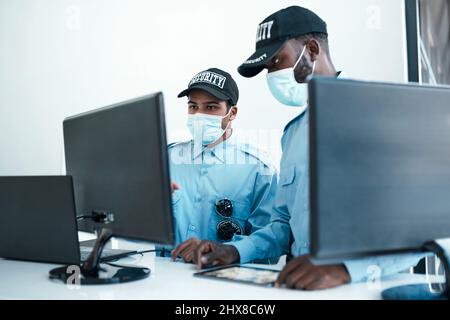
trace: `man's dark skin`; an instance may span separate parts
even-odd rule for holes
[[[308,76],[313,72],[313,62],[316,62],[314,72],[315,75],[327,76],[336,76],[336,71],[331,60],[327,43],[312,37],[306,36],[288,40],[284,45],[265,67],[269,73],[294,66],[300,55],[304,45],[306,45],[306,49],[303,57],[295,69],[295,77],[298,83],[302,83],[306,82]],[[347,270],[343,264],[316,266],[312,264],[308,255],[304,255],[296,258],[288,262],[281,272],[276,282],[276,286],[280,287],[284,285],[288,288],[307,290],[316,290],[332,288],[344,284],[349,283],[351,280]],[[226,245],[210,241],[201,241],[195,250],[193,256],[194,262],[199,268],[236,263],[240,261],[239,253],[235,247],[231,245]]]

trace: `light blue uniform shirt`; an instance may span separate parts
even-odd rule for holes
[[[220,241],[217,236],[217,226],[219,222],[226,220],[216,213],[215,205],[218,200],[227,199],[231,200],[233,207],[232,220],[238,224],[242,231],[242,235],[248,235],[265,226],[270,222],[270,214],[276,187],[277,178],[276,171],[266,155],[250,145],[239,143],[232,137],[211,149],[201,147],[197,149],[192,141],[169,145],[169,159],[171,180],[179,184],[180,189],[172,195],[175,229],[175,246],[193,237],[203,240]],[[235,235],[231,242],[240,238]]]
[[[240,253],[241,263],[246,263],[254,260],[280,256],[289,253],[296,257],[310,253],[310,242],[309,187],[309,161],[308,128],[309,122],[307,109],[294,119],[286,126],[282,141],[282,148],[283,152],[280,167],[280,177],[276,193],[271,224],[248,237],[244,237],[239,241],[233,244]],[[379,267],[380,276],[393,274],[416,265],[423,255],[415,254],[409,254],[384,257],[376,257],[344,262],[353,282],[364,281],[374,276],[375,265]]]

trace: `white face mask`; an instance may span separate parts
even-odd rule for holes
[[[231,109],[225,117],[220,116],[203,114],[204,113],[189,114],[188,117],[187,125],[193,137],[195,144],[200,145],[206,146],[215,142],[224,134],[228,127],[231,122],[228,123],[226,128],[222,130],[222,120],[229,116]]]
[[[293,67],[284,69],[267,74],[267,80],[269,88],[273,96],[281,103],[288,106],[299,107],[306,107],[308,100],[308,83],[298,83],[296,80],[294,71],[300,61],[304,55],[307,46],[304,46],[302,53]],[[312,74],[314,74],[315,66],[315,62],[314,60]]]

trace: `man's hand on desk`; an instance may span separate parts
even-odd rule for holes
[[[316,266],[311,263],[309,256],[305,255],[291,260],[282,270],[276,282],[276,286],[281,287],[284,283],[287,288],[306,290],[317,290],[333,288],[345,284],[350,283],[350,276],[345,266],[341,264],[337,265],[330,265]]]
[[[285,284],[287,288],[306,290],[317,290],[333,288],[345,284],[350,283],[351,279],[349,274],[344,264],[316,266],[311,263],[309,256],[305,255],[292,260],[283,268],[276,282],[276,287],[280,287]],[[231,245],[226,245],[210,241],[201,241],[194,251],[193,258],[194,262],[200,268],[221,265],[226,265],[239,262],[240,258],[239,253],[235,247]]]
[[[200,243],[201,241],[196,238],[192,238],[182,243],[178,246],[171,252],[172,260],[174,261],[178,258],[176,257],[181,257],[185,263],[192,263],[193,261],[193,255],[195,250]]]
[[[239,253],[235,247],[231,245],[226,245],[211,241],[201,241],[197,247],[194,253],[194,263],[200,268],[222,265],[226,265],[239,262],[240,258]]]

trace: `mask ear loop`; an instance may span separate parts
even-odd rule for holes
[[[310,74],[307,78],[308,79],[309,79],[313,77],[315,69],[316,63],[316,61],[314,61],[313,64],[311,76]],[[309,103],[309,98],[308,101],[307,103]]]
[[[305,45],[300,56],[296,62],[293,68],[295,70],[298,64],[302,58],[304,54],[306,49],[306,45]]]
[[[305,45],[299,58],[293,68],[295,70],[298,64],[302,58],[304,54],[306,49],[306,45]],[[310,76],[311,78],[314,75],[316,64],[317,61],[314,61],[313,63],[312,72]]]
[[[224,130],[224,135],[228,129],[231,129],[231,133],[232,132],[232,128],[229,127],[232,121],[230,119],[227,124],[227,125]],[[221,119],[224,119],[230,115],[231,115],[231,112],[232,108],[231,106],[229,112]]]
[[[308,77],[307,75],[306,82],[310,82],[309,81],[314,75],[316,65],[316,61],[313,62],[312,72]]]
[[[231,129],[231,133],[233,132],[232,128],[229,127],[232,121],[228,121],[227,126],[226,125],[225,129],[222,129],[223,131],[222,135],[219,137],[223,137],[224,134],[226,134],[227,130]],[[224,117],[221,118],[224,119],[230,115],[231,113],[231,107],[229,111]],[[219,140],[220,138],[219,139],[215,141],[212,143],[210,144],[213,144]],[[205,150],[207,147],[208,146],[205,146]]]
[[[231,111],[231,109],[234,107],[230,107],[230,109],[226,115],[221,118],[224,119],[230,115]]]

